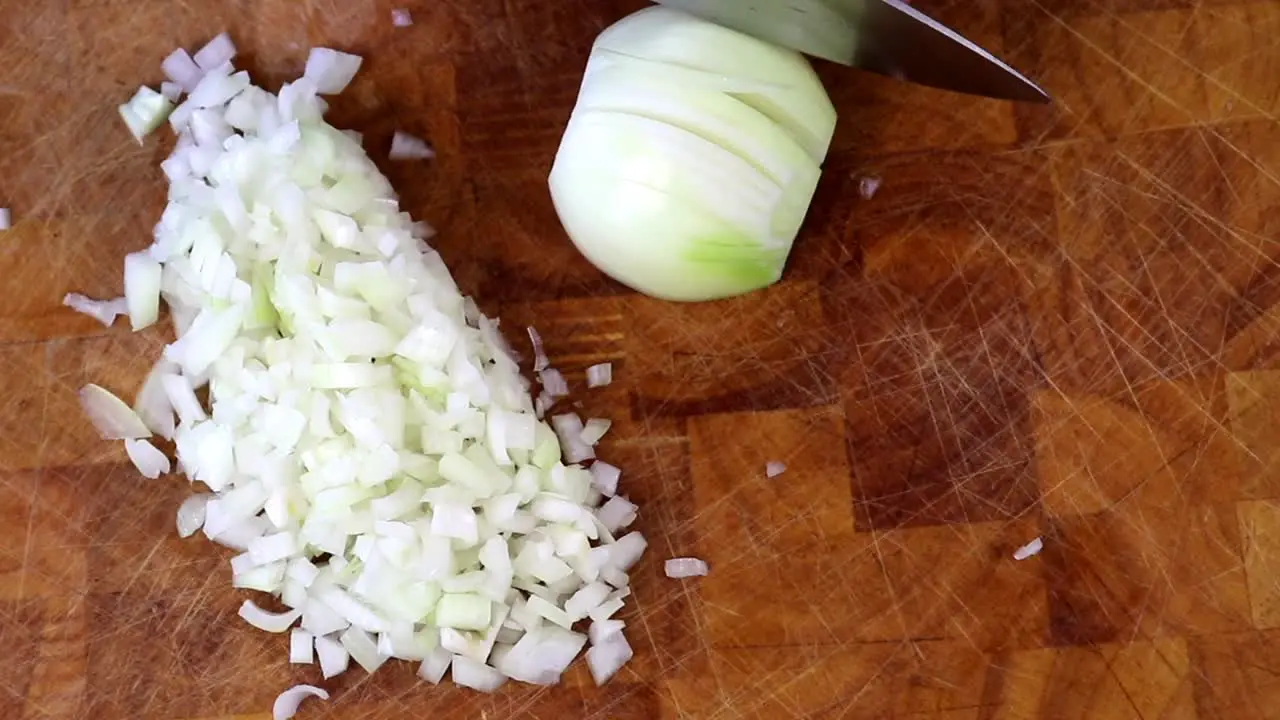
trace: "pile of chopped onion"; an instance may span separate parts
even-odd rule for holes
[[[148,249],[125,259],[125,309],[135,330],[157,322],[162,297],[177,332],[131,406],[93,384],[80,394],[85,410],[104,437],[126,439],[130,458],[148,478],[169,471],[169,460],[146,437],[173,439],[179,469],[204,487],[179,507],[175,524],[183,538],[198,532],[240,552],[230,562],[233,586],[267,594],[283,613],[246,599],[239,615],[254,627],[288,636],[290,663],[317,664],[327,679],[356,664],[371,673],[392,657],[421,663],[420,676],[436,683],[451,669],[454,682],[488,692],[510,679],[539,684],[555,683],[585,645],[592,675],[602,683],[632,655],[615,615],[629,594],[627,573],[647,546],[641,533],[624,531],[636,518],[636,506],[617,494],[619,469],[598,461],[589,469],[569,463],[594,458],[593,446],[609,427],[606,420],[557,422],[555,430],[536,416],[530,390],[497,327],[460,293],[439,255],[426,244],[429,228],[401,211],[394,192],[352,136],[324,123],[322,94],[340,92],[359,69],[360,58],[329,49],[313,49],[304,75],[272,95],[231,66],[235,47],[224,34],[192,57],[179,50],[165,60],[164,72],[188,96],[168,117],[179,137],[173,154],[161,165],[169,181],[169,201]],[[286,717],[318,689],[302,686],[280,696],[274,716]],[[590,620],[591,636],[573,629]]]

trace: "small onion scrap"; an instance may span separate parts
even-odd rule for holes
[[[606,386],[612,383],[612,363],[602,363],[590,366],[586,369],[587,383],[589,388],[593,388]]]
[[[1025,560],[1038,554],[1043,550],[1043,538],[1038,536],[1031,541],[1017,549],[1013,556],[1015,560],[1020,561]]]
[[[393,136],[388,157],[393,160],[405,160],[428,159],[432,158],[436,155],[429,145],[423,140],[405,132],[396,131]]]
[[[126,298],[122,297],[105,301],[92,299],[77,293],[69,293],[64,296],[62,304],[78,312],[95,318],[105,326],[110,327],[117,316],[128,314],[128,307]]]
[[[0,231],[9,230],[11,227],[11,213],[9,208],[0,208]]]
[[[273,720],[288,720],[296,714],[301,703],[309,697],[317,697],[323,700],[328,700],[330,696],[328,692],[318,687],[303,684],[294,686],[283,692],[277,697],[273,704]]]
[[[766,477],[771,479],[780,475],[786,471],[787,467],[782,461],[771,461],[766,464]]]
[[[664,573],[668,578],[677,579],[707,575],[709,571],[707,563],[699,559],[686,557],[669,559],[664,564]]]

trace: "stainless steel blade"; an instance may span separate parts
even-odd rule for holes
[[[662,4],[694,14],[722,25],[813,56],[929,86],[966,93],[1019,101],[1048,102],[1049,96],[1021,73],[953,30],[898,0],[655,0]]]

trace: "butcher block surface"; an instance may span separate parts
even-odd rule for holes
[[[739,299],[688,306],[645,299],[603,277],[576,253],[558,226],[544,183],[594,35],[642,3],[628,0],[0,0],[0,206],[11,206],[16,227],[0,234],[0,718],[266,718],[277,692],[302,681],[332,689],[332,702],[308,701],[299,717],[471,719],[796,718],[999,720],[1022,718],[1280,718],[1280,2],[1204,0],[932,0],[918,4],[1040,81],[1057,102],[1044,108],[964,97],[820,64],[841,120],[818,194],[781,284]],[[601,689],[578,663],[553,689],[509,685],[493,696],[419,682],[408,662],[322,681],[317,667],[287,664],[287,638],[251,629],[235,612],[249,593],[230,588],[229,550],[174,532],[174,511],[191,488],[179,475],[146,481],[130,467],[120,444],[100,441],[77,407],[76,388],[93,381],[130,398],[169,335],[166,323],[135,335],[123,321],[108,329],[59,305],[65,292],[118,296],[123,254],[146,246],[166,199],[160,164],[174,142],[166,128],[138,146],[115,114],[140,83],[159,84],[161,59],[177,45],[193,49],[224,29],[233,33],[244,66],[271,89],[299,74],[312,44],[362,53],[366,65],[328,117],[358,132],[415,217],[430,221],[457,279],[529,357],[524,325],[536,325],[589,415],[615,419],[600,455],[618,466],[650,543],[623,617],[636,659]],[[384,160],[396,128],[430,140],[439,155],[427,163]],[[706,559],[709,577],[676,581],[662,577],[662,560],[679,555]],[[606,360],[614,364],[614,385],[587,392],[582,369]],[[1044,552],[1017,562],[1013,551],[1040,535]],[[415,24],[393,28],[391,9],[408,8]],[[858,193],[866,178],[883,181],[873,198]],[[768,461],[787,464],[781,477],[765,478]]]

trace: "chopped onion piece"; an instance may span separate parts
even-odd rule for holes
[[[606,386],[612,383],[612,363],[602,363],[590,366],[586,369],[587,383],[589,388],[593,388]]]
[[[865,176],[859,179],[859,195],[864,199],[871,199],[876,194],[882,183],[881,178],[874,176]]]
[[[633,651],[621,631],[608,636],[602,643],[595,644],[587,651],[586,656],[587,663],[592,677],[597,686],[602,685],[606,682],[627,662],[633,657]]]
[[[179,102],[183,93],[183,87],[175,82],[165,81],[161,83],[160,92],[166,99],[175,104]]]
[[[122,297],[107,301],[94,300],[78,293],[70,293],[65,295],[62,304],[76,311],[93,317],[105,326],[110,327],[118,315],[127,314],[128,310],[126,298]]]
[[[673,558],[664,562],[664,574],[669,578],[677,579],[698,576],[708,575],[709,569],[705,562],[696,558]]]
[[[328,636],[318,636],[314,639],[316,653],[320,664],[323,677],[328,679],[345,672],[349,664],[349,654],[342,644]]]
[[[125,295],[132,328],[135,332],[153,324],[158,320],[162,266],[146,252],[136,252],[126,256],[124,263],[124,273]]]
[[[570,392],[568,384],[562,373],[554,368],[547,368],[539,372],[539,378],[547,394],[552,398],[557,398],[567,396]]]
[[[407,9],[397,8],[392,10],[392,23],[394,27],[407,27],[413,24],[412,18],[410,13]]]
[[[534,372],[541,372],[549,367],[549,360],[545,353],[543,343],[540,335],[534,327],[530,326],[526,328],[534,351],[534,361],[533,368]]]
[[[0,231],[11,229],[11,213],[9,208],[0,208]]]
[[[108,391],[94,384],[89,384],[80,389],[79,396],[81,406],[93,425],[104,439],[137,439],[151,436],[151,432],[133,410],[116,396]]]
[[[1027,559],[1040,553],[1043,548],[1043,542],[1042,537],[1036,537],[1033,540],[1017,549],[1014,554],[1014,559],[1019,561]]]
[[[607,619],[603,620],[593,621],[588,630],[588,636],[589,640],[592,645],[597,645],[608,640],[611,635],[621,633],[625,626],[625,622],[618,620],[612,620]]]
[[[582,437],[584,429],[583,423],[576,412],[552,416],[551,420],[556,434],[559,439],[564,458],[571,463],[577,463],[594,458],[594,452],[590,444],[583,441]]]
[[[785,464],[779,461],[771,461],[766,464],[766,476],[769,478],[774,478],[784,473],[787,468]]]
[[[181,504],[177,512],[176,523],[179,535],[184,538],[189,537],[199,530],[204,525],[206,516],[206,507],[212,496],[207,494],[197,494],[189,497]]]
[[[173,51],[162,63],[162,70],[166,76],[183,90],[187,92],[194,90],[204,73],[191,57],[186,50],[180,48]]]
[[[615,496],[621,473],[620,469],[608,463],[597,460],[591,465],[590,470],[592,478],[592,486],[603,495],[609,497]]]
[[[395,160],[409,160],[434,158],[435,153],[426,142],[412,135],[397,130],[393,136],[388,158]]]
[[[173,106],[167,98],[148,87],[144,86],[138,89],[133,97],[126,103],[119,106],[118,110],[127,127],[138,143],[142,144],[144,138],[162,124],[173,110]]]
[[[309,632],[300,628],[296,628],[291,631],[290,638],[290,651],[289,660],[291,664],[312,664],[314,660],[314,636]]]
[[[614,533],[630,525],[637,517],[638,508],[626,498],[621,496],[614,496],[596,511],[596,517],[609,532]]]
[[[250,624],[257,628],[270,633],[282,633],[289,629],[301,616],[301,611],[295,610],[282,613],[274,613],[263,610],[250,600],[245,600],[240,607],[238,614]]]
[[[328,700],[330,696],[328,692],[320,688],[309,685],[296,685],[285,691],[278,696],[273,704],[273,720],[288,720],[294,716],[303,700],[309,697],[317,697],[323,700]]]
[[[454,656],[442,648],[437,647],[424,659],[420,666],[418,673],[419,677],[433,684],[439,684],[450,668]]]
[[[362,63],[362,57],[327,48],[313,48],[310,52],[304,72],[304,77],[314,82],[318,94],[336,94],[342,92],[355,76]]]
[[[634,531],[618,539],[616,543],[610,547],[610,565],[624,572],[630,569],[639,559],[647,545],[647,542],[641,533]]]
[[[458,685],[471,688],[481,692],[490,693],[495,691],[504,684],[507,678],[495,669],[483,663],[455,654],[452,658],[452,680]]]
[[[170,471],[171,467],[169,459],[148,441],[144,439],[125,439],[126,453],[137,470],[145,477],[154,479]]]
[[[611,426],[611,421],[606,419],[596,418],[592,418],[587,421],[583,430],[579,435],[580,440],[584,443],[591,446],[596,445],[599,441],[608,431]]]
[[[236,54],[236,47],[227,33],[223,32],[211,39],[206,45],[196,52],[193,59],[195,64],[201,69],[206,72],[219,68],[232,60]]]

